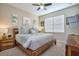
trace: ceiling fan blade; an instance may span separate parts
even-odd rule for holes
[[[40,6],[40,4],[31,4],[35,6]]]
[[[44,6],[49,6],[53,4],[51,3],[48,3],[44,4]]]
[[[36,10],[38,11],[40,8],[40,7]]]

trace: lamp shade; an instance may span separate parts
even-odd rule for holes
[[[8,28],[0,28],[0,33],[4,33],[7,34],[8,32]]]
[[[38,30],[41,31],[43,30],[43,27],[41,26],[39,26]]]

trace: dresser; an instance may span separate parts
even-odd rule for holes
[[[14,38],[10,37],[11,38],[6,38],[5,36],[5,38],[0,40],[0,51],[1,51],[11,48],[15,46],[15,42]]]
[[[69,35],[68,40],[66,46],[66,56],[79,56],[79,35]]]

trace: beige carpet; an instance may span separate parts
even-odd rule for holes
[[[65,45],[62,43],[57,43],[57,45],[55,46],[50,47],[50,48],[41,55],[39,56],[64,56],[65,54]],[[17,47],[13,47],[15,48],[8,49],[1,52],[0,51],[0,56],[27,56],[27,54],[22,51]]]

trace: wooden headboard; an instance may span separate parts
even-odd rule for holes
[[[13,28],[13,37],[15,40],[16,34],[20,33],[19,32],[18,28]]]

